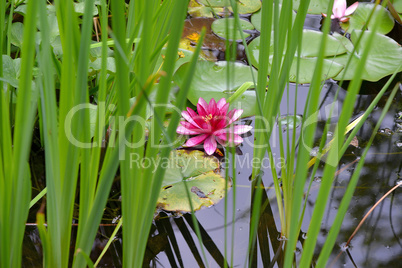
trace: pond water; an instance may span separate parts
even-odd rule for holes
[[[374,204],[402,178],[402,88],[400,88],[368,154],[355,193],[339,234],[336,246],[329,261],[336,267],[400,267],[402,251],[402,196],[399,189],[385,199],[368,218],[351,242],[348,250],[342,252],[341,247],[348,239],[363,217]],[[223,257],[227,249],[228,260],[233,259],[233,267],[243,267],[248,256],[247,250],[249,237],[251,186],[250,178],[252,167],[250,162],[253,154],[253,134],[251,134],[238,149],[236,154],[237,172],[235,215],[232,215],[233,188],[224,200],[212,207],[198,211],[195,215],[202,229],[206,249],[207,263],[202,258],[203,254],[197,237],[192,229],[190,215],[177,216],[163,213],[156,220],[149,238],[144,264],[156,267],[172,267],[176,266],[191,267],[223,267]],[[387,93],[357,135],[357,140],[350,146],[341,161],[340,172],[336,177],[330,200],[322,224],[316,253],[319,253],[353,171],[378,119],[387,98]],[[279,217],[271,173],[266,165],[262,178],[265,189],[264,199],[269,201],[264,208],[258,234],[260,241],[253,257],[253,267],[268,267],[274,258],[273,267],[282,266],[282,254],[275,255],[281,246]],[[119,183],[116,179],[104,218],[104,225],[100,227],[93,249],[93,258],[99,255],[114,230],[113,218],[119,216]],[[337,100],[334,95],[338,87],[335,81],[327,81],[322,92],[320,110],[321,120],[318,126],[316,141],[320,140],[329,107],[334,101],[340,112],[346,92],[341,88]],[[27,226],[24,242],[24,267],[41,267],[42,260],[40,239],[35,226]],[[303,114],[309,86],[300,84],[297,97],[294,84],[290,84],[281,104],[281,114],[288,114],[289,109],[293,111],[293,103],[297,102],[297,114]],[[122,254],[121,231],[119,231],[114,241],[98,267],[120,267]],[[37,148],[32,149],[31,163],[35,170],[33,195],[38,194],[38,189],[43,188],[43,152]],[[313,182],[308,200],[302,232],[306,232],[320,184],[321,165]],[[360,94],[355,105],[355,118],[363,113],[376,95],[370,94]],[[277,127],[271,138],[272,149],[275,157],[276,163],[280,163],[279,144]],[[310,29],[319,29],[321,16],[309,16],[305,26]],[[38,209],[39,203],[31,211],[29,222],[35,222],[35,214]],[[301,250],[304,235],[301,234],[297,249]],[[245,60],[240,46],[238,60]],[[225,200],[228,204],[227,220],[225,221]],[[253,117],[242,119],[254,125]],[[233,244],[233,256],[229,253]],[[232,228],[234,228],[233,241],[231,236]],[[214,56],[222,55],[219,50]],[[74,225],[71,231],[76,232]],[[225,240],[228,248],[225,250]],[[230,220],[234,216],[235,222]],[[225,236],[225,222],[227,231]]]

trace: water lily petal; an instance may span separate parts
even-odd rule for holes
[[[196,135],[200,134],[199,132],[186,128],[183,126],[178,126],[176,131],[178,134],[187,135]]]
[[[237,120],[241,115],[243,112],[243,110],[241,109],[235,109],[233,110],[234,112],[232,116],[231,115],[228,123],[229,126],[232,122],[233,122]]]
[[[208,103],[201,97],[200,97],[197,104],[200,104],[204,109],[206,112],[208,109]]]
[[[222,108],[223,107],[227,104],[227,103],[225,99],[226,98],[222,98],[218,101],[217,106],[217,107],[220,111]]]
[[[225,105],[220,108],[220,116],[225,116],[227,115],[230,104],[228,103],[225,104]]]
[[[215,152],[217,147],[217,143],[214,136],[212,134],[211,136],[206,139],[205,138],[204,144],[204,148],[205,152],[209,155],[211,155]]]
[[[192,117],[188,112],[189,111],[183,111],[182,113],[182,117],[190,123],[196,127],[200,128],[200,126],[194,121]]]
[[[197,103],[197,112],[198,112],[200,116],[204,116],[208,115],[208,111],[204,108],[204,106],[199,103]]]
[[[196,113],[196,112],[191,109],[192,108],[187,107],[187,111],[192,118],[195,123],[196,121],[197,126],[200,126],[198,127],[203,128],[203,125],[204,121],[201,116]]]
[[[348,7],[345,12],[344,16],[348,16],[355,12],[355,11],[357,8],[359,3],[357,2],[355,2],[355,3]]]
[[[235,134],[242,134],[246,133],[252,129],[252,126],[244,125],[236,125],[235,127],[234,125],[233,132]]]
[[[188,147],[192,147],[202,143],[209,135],[205,134],[201,134],[203,135],[199,135],[195,137],[189,139],[184,146]]]
[[[222,140],[222,141],[231,145],[237,145],[243,142],[243,138],[236,134],[230,133],[229,134],[225,133],[223,134],[217,135],[216,138]]]
[[[214,98],[212,98],[209,103],[208,109],[208,113],[212,115],[213,116],[215,116],[217,112],[217,106],[216,102]]]
[[[332,11],[335,18],[342,18],[345,14],[346,6],[347,8],[346,0],[335,0],[334,2],[333,9]]]
[[[225,147],[227,146],[227,142],[217,137],[216,136],[216,141],[220,144]]]

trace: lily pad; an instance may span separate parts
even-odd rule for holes
[[[226,39],[238,41],[242,39],[240,32],[239,27],[235,26],[235,19],[233,18],[223,18],[214,21],[211,26],[213,32],[219,36]],[[245,30],[253,30],[254,26],[249,22],[245,20],[239,19],[240,28],[243,30],[244,39],[250,36],[250,34],[245,32],[244,31]],[[233,35],[234,29],[236,28],[236,29],[234,37]],[[227,26],[229,31],[227,34],[226,30]]]
[[[262,12],[260,9],[259,11],[253,14],[251,18],[251,22],[258,31],[261,31],[261,26]],[[296,14],[293,10],[292,13],[292,21],[293,23],[296,17]],[[279,5],[279,10],[280,10],[282,5]],[[274,19],[272,15],[272,20]]]
[[[311,0],[309,5],[307,13],[312,14],[317,14],[326,13],[329,4],[329,0]],[[300,0],[293,0],[293,9],[297,11],[300,5]]]
[[[341,26],[344,30],[350,33],[355,30],[361,30],[367,28],[368,30],[372,30],[374,25],[376,21],[379,23],[376,29],[378,33],[386,34],[391,31],[394,26],[395,21],[392,16],[388,11],[388,10],[381,6],[382,5],[377,5],[375,13],[371,19],[370,23],[367,24],[368,18],[369,20],[370,15],[375,7],[375,4],[371,3],[359,3],[359,4],[355,12],[350,16],[350,20],[346,23],[342,23]]]
[[[297,55],[294,59],[290,71],[289,78],[291,82],[308,83],[310,83],[314,73],[316,62],[323,33],[310,30],[304,30],[300,58],[300,66],[299,73],[297,73]],[[326,46],[324,53],[325,56],[332,56],[346,53],[347,50],[341,41],[334,37],[328,35]],[[331,60],[324,59],[323,66],[323,71],[321,79],[325,80],[329,78],[334,77],[342,70],[343,66],[340,64],[334,64]],[[251,52],[251,56],[250,58],[252,65],[258,68],[259,64],[260,38],[258,37],[249,44],[249,48]],[[272,63],[273,57],[273,48],[274,42],[271,38],[271,46],[269,58],[270,63]]]
[[[373,42],[372,41],[370,52],[363,70],[362,79],[369,81],[377,81],[380,79],[397,71],[402,71],[402,67],[400,65],[402,62],[402,47],[392,39],[376,32]],[[348,52],[347,54],[339,56],[333,58],[333,61],[339,64],[346,65],[349,57],[352,57],[350,64],[346,72],[343,70],[333,79],[338,80],[344,79],[349,80],[353,79],[354,74],[361,58],[361,55],[368,44],[369,31],[356,31],[351,34],[351,40],[354,45],[357,41],[360,34],[364,33],[362,37],[361,41],[354,54]]]
[[[223,15],[224,13],[224,8],[220,7],[211,7],[205,6],[201,4],[194,0],[191,0],[189,4],[188,11],[191,17],[199,17],[212,18],[214,17],[214,13],[219,15]]]
[[[188,98],[192,104],[196,105],[200,97],[203,97],[208,103],[213,97],[216,101],[222,98],[228,99],[236,90],[238,88],[246,82],[252,82],[253,78],[250,71],[250,67],[241,63],[235,63],[229,66],[226,62],[222,61],[216,63],[207,61],[199,61],[197,64],[190,87]],[[230,109],[236,108],[239,109],[243,109],[242,118],[256,114],[256,96],[254,90],[247,90],[230,105]],[[190,64],[186,63],[181,66],[177,71],[174,77],[174,80],[180,88],[183,84],[185,75]],[[228,67],[231,75],[229,85],[227,77]],[[257,72],[254,68],[252,71],[256,79],[257,75]]]
[[[180,48],[179,47],[178,52],[177,59],[175,63],[174,71],[175,71],[183,64],[187,62],[191,61],[192,58],[194,53],[193,51],[188,50]],[[160,68],[163,61],[163,58],[166,54],[166,48],[162,48],[161,56],[158,59],[155,66],[154,72],[155,72]],[[204,60],[205,58],[201,55],[199,55],[199,60]]]
[[[223,198],[225,193],[225,178],[219,174],[219,169],[220,165],[218,159],[213,156],[209,156],[203,152],[196,150],[192,151],[188,150],[178,150],[171,152],[169,159],[158,159],[158,165],[166,166],[166,172],[162,184],[162,188],[158,198],[157,207],[169,211],[191,212],[191,209],[187,194],[186,187],[188,188],[194,211],[198,210],[204,207],[208,207],[215,204]],[[226,187],[231,188],[230,184]]]
[[[241,14],[246,14],[253,13],[257,11],[261,8],[261,1],[259,0],[239,0],[235,2],[239,3],[237,5],[238,13]],[[231,12],[232,10],[230,3],[230,0],[198,0],[198,2],[206,6],[215,7],[228,7]]]
[[[302,116],[300,115],[295,115],[297,116],[291,115],[282,115],[284,116],[280,116],[277,120],[278,124],[280,123],[281,127],[285,129],[289,129],[290,130],[294,128],[294,125],[296,128],[301,124],[302,120]],[[296,121],[295,119],[296,117]]]

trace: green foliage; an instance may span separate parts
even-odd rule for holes
[[[231,41],[236,40],[241,40],[241,37],[239,31],[235,30],[239,28],[243,30],[253,30],[254,26],[249,22],[245,20],[239,20],[240,24],[240,28],[235,25],[235,19],[233,18],[224,18],[222,19],[218,19],[213,22],[211,26],[213,32],[219,36],[223,38],[227,39]],[[244,38],[246,38],[251,35],[248,33],[244,33]]]
[[[372,3],[360,3],[354,13],[350,16],[350,20],[345,23],[341,23],[342,28],[347,32],[351,33],[355,30],[372,30],[374,25],[374,19],[369,24],[368,22],[369,17],[375,8],[373,16],[378,18],[379,23],[377,27],[377,33],[386,34],[391,31],[395,23],[394,19],[390,13],[387,9],[380,5],[376,5]]]
[[[196,150],[192,151],[184,150],[177,150],[171,152],[168,159],[157,159],[159,165],[166,167],[166,171],[158,201],[157,206],[162,209],[170,211],[191,212],[190,203],[186,192],[190,192],[191,203],[193,207],[193,211],[199,210],[203,207],[208,207],[215,204],[225,196],[225,188],[231,185],[225,186],[225,178],[220,175],[220,164],[218,159],[213,156],[209,156],[203,152]]]
[[[233,78],[229,84],[227,77],[227,70],[230,68],[226,62],[219,62],[215,63],[207,61],[198,61],[188,96],[188,98],[195,106],[201,96],[208,102],[213,98],[216,100],[223,98],[229,99],[236,91],[236,89],[245,83],[253,80],[253,77],[249,70],[249,67],[240,63],[235,63],[231,68]],[[255,102],[256,103],[255,91],[250,90],[245,92],[242,96],[238,98],[230,105],[230,109],[236,108],[244,110],[242,116],[246,117],[256,114]],[[181,87],[183,83],[183,80],[189,66],[188,64],[184,64],[179,68],[174,77],[174,81]],[[257,75],[257,73],[254,69],[252,74]]]

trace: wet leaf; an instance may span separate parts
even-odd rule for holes
[[[198,210],[203,207],[208,207],[215,204],[224,197],[225,187],[225,180],[219,173],[220,164],[217,158],[213,156],[209,156],[203,152],[196,150],[192,151],[188,150],[177,150],[171,152],[169,159],[158,159],[158,165],[166,166],[166,171],[164,179],[162,183],[162,188],[157,202],[157,206],[166,210],[171,211],[190,212],[191,210],[185,187],[188,189],[194,210]]]
[[[251,22],[258,31],[261,31],[261,26],[262,12],[260,9],[259,11],[253,14],[251,18]],[[296,17],[296,14],[293,10],[292,15],[292,21],[293,23]],[[281,7],[282,5],[279,5],[279,13],[281,9]],[[272,20],[273,22],[274,18],[272,15]]]
[[[368,30],[372,30],[375,22],[379,22],[376,29],[378,33],[386,34],[391,31],[394,26],[395,21],[392,16],[388,11],[388,10],[381,6],[382,5],[377,5],[376,10],[369,24],[366,24],[376,4],[370,3],[359,3],[359,4],[355,12],[350,16],[350,20],[346,23],[342,23],[341,26],[344,30],[350,33],[355,30],[363,30],[367,28]],[[376,19],[377,15],[379,17]]]
[[[297,76],[297,57],[294,58],[290,71],[289,78],[291,82],[296,82],[296,80],[300,83],[310,83],[314,73],[316,62],[323,33],[310,30],[303,30],[303,37],[300,59],[300,68]],[[326,46],[324,53],[325,56],[331,56],[339,54],[344,54],[347,50],[343,42],[332,36],[328,36]],[[324,80],[335,76],[342,70],[343,66],[340,64],[334,64],[332,61],[325,59],[323,63],[323,70],[321,79]],[[251,51],[251,56],[250,58],[252,65],[258,68],[259,64],[258,65],[260,46],[260,38],[258,37],[249,44],[249,48]],[[271,46],[269,60],[272,64],[273,56],[273,39],[271,39]]]
[[[216,62],[200,61],[197,64],[190,87],[188,98],[192,104],[196,105],[200,97],[203,97],[208,103],[212,97],[216,100],[223,98],[228,99],[236,90],[238,88],[246,82],[250,82],[253,81],[249,66],[239,63],[234,63],[229,67],[225,61]],[[243,94],[230,105],[230,109],[236,108],[244,110],[242,117],[252,116],[256,114],[256,98],[254,90],[248,90]],[[182,85],[185,75],[189,66],[188,64],[183,64],[177,71],[174,77],[174,81],[180,86]],[[230,68],[231,73],[230,84],[228,84],[227,73],[227,68]],[[257,77],[257,71],[253,68],[254,77]]]
[[[214,21],[211,26],[213,32],[219,36],[226,39],[240,41],[241,37],[239,29],[238,30],[239,27],[235,26],[235,19],[233,18],[222,18],[224,19],[219,19]],[[251,35],[248,33],[244,32],[244,30],[253,30],[254,26],[249,22],[245,20],[239,19],[240,28],[243,30],[244,39],[245,38],[249,37]],[[234,36],[233,35],[234,29],[236,28],[237,29]],[[228,29],[229,33],[226,32],[226,29],[228,25]]]
[[[214,17],[214,13],[218,15],[224,15],[224,8],[218,7],[211,7],[205,6],[201,4],[194,0],[191,0],[189,4],[188,11],[191,17],[199,17],[212,18]]]
[[[282,127],[283,128],[289,129],[293,129],[295,126],[296,128],[301,124],[302,120],[302,116],[300,115],[295,115],[297,116],[291,115],[282,115],[284,116],[280,116],[277,121]],[[296,117],[296,121],[295,119]]]
[[[238,13],[241,14],[246,14],[253,13],[257,11],[261,8],[261,1],[259,0],[238,0],[237,3]],[[231,12],[232,10],[230,3],[230,0],[198,0],[198,2],[206,6],[217,7],[228,7],[228,8]]]
[[[397,71],[402,71],[400,65],[402,61],[402,48],[392,39],[381,34],[376,33],[373,41],[371,45],[371,49],[364,67],[362,78],[368,81],[377,81],[380,79]],[[346,73],[342,70],[334,79],[339,80],[343,79],[348,80],[352,79],[353,77],[363,52],[368,43],[367,41],[370,33],[369,31],[365,31],[361,41],[354,54],[349,52],[346,54],[335,57],[333,61],[344,66],[348,63],[348,57],[352,57],[350,65]],[[357,41],[358,37],[363,31],[354,31],[351,35],[351,40],[354,45]]]

